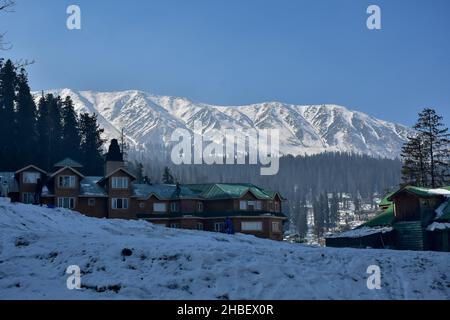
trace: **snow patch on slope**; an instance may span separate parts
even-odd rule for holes
[[[237,131],[271,129],[278,129],[282,138],[280,142],[280,154],[302,155],[326,152],[351,152],[391,158],[397,157],[410,129],[403,126],[376,119],[360,112],[352,111],[338,105],[310,105],[306,106],[286,104],[279,102],[270,102],[241,106],[220,106],[194,102],[186,98],[163,96],[159,96],[136,90],[113,92],[76,91],[68,89],[48,90],[48,92],[63,96],[69,95],[73,98],[75,107],[78,112],[98,113],[100,125],[105,129],[106,138],[119,138],[122,127],[131,142],[139,149],[150,149],[152,145],[168,147],[171,133],[178,128],[185,129],[192,132],[195,121],[201,121],[205,132],[215,129],[223,132],[227,129],[233,129]],[[40,93],[35,93],[36,99],[40,98]]]

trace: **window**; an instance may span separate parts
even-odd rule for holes
[[[95,206],[95,198],[89,198],[88,201],[88,206],[92,206],[91,207]]]
[[[145,203],[144,202],[140,202],[139,204],[139,208],[142,209],[146,208],[145,207]]]
[[[274,208],[273,203],[274,202],[270,201],[268,203],[268,207],[269,211],[273,211]]]
[[[24,172],[23,175],[23,183],[28,184],[36,184],[38,179],[42,178],[41,177],[41,174],[37,172]]]
[[[247,210],[247,201],[240,201],[240,207],[239,205],[240,210]]]
[[[262,231],[262,222],[242,222],[241,225],[241,230],[244,231]]]
[[[128,209],[128,199],[126,198],[113,198],[112,201],[112,208],[115,209]]]
[[[260,201],[256,201],[256,210],[262,210],[262,202]]]
[[[61,188],[74,188],[75,186],[75,176],[59,176],[58,181],[58,186]]]
[[[173,212],[178,212],[179,210],[179,204],[176,202],[172,202],[170,205],[170,211]]]
[[[25,204],[33,204],[34,202],[34,194],[32,193],[26,192],[22,194],[22,202]]]
[[[115,189],[127,189],[128,187],[128,178],[126,177],[113,177],[112,180],[112,188]]]
[[[167,210],[166,203],[154,203],[153,206],[153,212],[160,212],[164,213],[168,211]]]
[[[75,198],[69,197],[62,197],[58,198],[58,204],[57,202],[58,207],[69,209],[74,209],[75,207]]]
[[[180,228],[180,224],[178,223],[171,223],[170,226],[170,228],[174,228],[179,229]]]
[[[203,203],[202,202],[198,202],[197,205],[197,211],[199,212],[203,212]]]
[[[203,223],[197,223],[197,230],[203,230],[204,228]]]
[[[275,232],[281,232],[280,223],[278,222],[272,222],[272,231]]]
[[[224,223],[222,222],[218,222],[214,223],[214,231],[217,232],[222,232],[224,229]]]

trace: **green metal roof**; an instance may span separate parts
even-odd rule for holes
[[[183,198],[187,199],[196,198],[206,200],[229,199],[236,198],[240,198],[248,192],[251,192],[257,199],[272,199],[278,194],[275,192],[270,192],[251,184],[238,184],[219,183],[215,184],[195,184],[181,185],[178,194],[176,185],[158,184],[154,184],[150,185],[146,184],[133,184],[134,195],[138,197],[145,198],[154,195],[160,199],[171,200]]]
[[[414,186],[407,186],[401,189],[400,189],[389,196],[387,200],[392,200],[395,195],[401,192],[405,191],[416,195],[420,197],[431,197],[440,196],[444,195],[446,191],[450,191],[450,186],[444,187],[431,189],[431,188],[418,187]]]
[[[388,198],[389,198],[396,192],[394,191],[392,192],[390,192],[387,194],[385,196],[381,201],[379,205],[380,206],[388,206],[392,204],[392,201],[388,200]]]
[[[385,211],[357,228],[366,227],[389,226],[391,226],[394,220],[394,206],[392,203]]]
[[[168,200],[188,198],[199,198],[199,193],[185,186],[181,185],[180,186],[179,192],[177,192],[177,185],[159,184],[133,184],[133,195],[141,198],[145,198],[149,197],[153,195],[162,200]]]
[[[65,159],[58,162],[53,166],[56,167],[67,167],[78,168],[82,168],[83,166],[79,163],[74,160],[69,158],[65,158]]]
[[[213,199],[218,199],[239,198],[246,194],[247,192],[251,192],[256,198],[261,199],[273,199],[275,194],[276,193],[271,193],[253,185],[254,184],[229,184],[220,183],[209,185],[209,188],[204,188],[204,191],[200,194],[203,198],[212,200]]]

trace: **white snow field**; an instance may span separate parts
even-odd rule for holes
[[[3,199],[0,204],[0,299],[234,299],[450,299],[450,253],[343,249],[310,247],[261,239],[246,235],[228,235],[196,231],[169,229],[142,221],[126,221],[89,218],[67,210],[44,208],[21,204],[12,204]],[[69,290],[66,284],[67,280],[66,267],[77,264],[82,269],[80,290]],[[381,289],[369,290],[367,286],[367,268],[371,265],[378,265],[381,269]],[[131,249],[131,256],[122,256],[124,248]]]

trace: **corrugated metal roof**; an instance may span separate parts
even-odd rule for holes
[[[385,196],[381,201],[379,205],[382,206],[387,206],[393,203],[391,202],[393,201],[388,200],[388,198],[392,196],[395,192],[394,190],[394,192],[390,192],[387,194]]]
[[[392,203],[385,211],[374,218],[368,221],[359,227],[375,227],[388,226],[392,226],[392,224],[394,220],[394,206]]]
[[[273,199],[277,193],[272,193],[264,190],[251,184],[226,184],[220,183],[218,184],[199,184],[179,185],[179,190],[177,194],[177,185],[155,184],[150,185],[146,184],[133,184],[133,194],[138,197],[147,198],[152,195],[154,195],[160,199],[167,199],[167,200],[180,198],[183,199],[195,198],[209,200],[239,198],[246,194],[245,193],[250,192],[255,195],[258,199]]]
[[[180,185],[178,191],[176,185],[160,184],[133,184],[133,195],[140,198],[147,198],[153,195],[160,199],[167,200],[175,199],[192,198],[198,198],[200,192],[192,190],[186,186]]]
[[[262,189],[251,184],[226,184],[221,183],[217,184],[212,184],[201,193],[201,196],[206,199],[216,199],[239,198],[246,194],[244,193],[251,192],[257,199],[273,199],[276,193],[270,194],[269,192]]]
[[[425,197],[446,196],[450,196],[450,187],[434,188],[435,189],[421,187],[411,186],[407,186],[403,188],[390,195],[387,200],[392,200],[393,197],[397,194],[404,191],[415,194],[416,195],[420,197]]]

